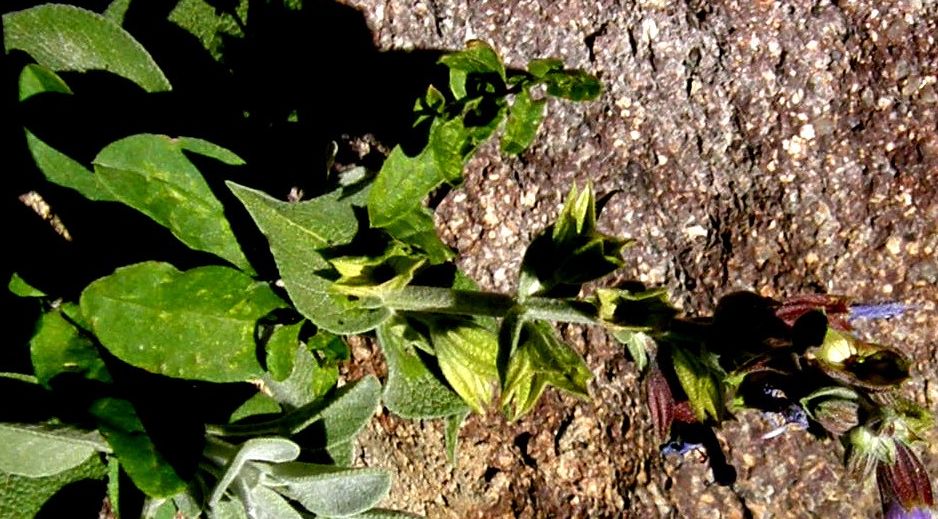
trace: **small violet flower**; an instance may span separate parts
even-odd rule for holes
[[[895,441],[895,456],[891,463],[882,460],[877,463],[876,474],[885,519],[935,519],[933,491],[927,473],[921,460],[902,441]]]

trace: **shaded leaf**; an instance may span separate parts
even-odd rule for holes
[[[338,367],[320,364],[307,346],[302,344],[293,345],[294,358],[292,371],[288,377],[282,381],[277,381],[271,376],[264,376],[264,384],[267,390],[276,401],[282,404],[288,409],[296,409],[315,401],[327,393],[336,384],[338,377]],[[320,331],[315,337],[314,342],[331,341],[341,341],[341,339],[327,332]]]
[[[51,476],[69,470],[82,464],[97,452],[108,452],[110,449],[100,434],[94,431],[83,431],[69,427],[39,424],[35,425],[0,423],[0,471],[10,474],[36,478]]]
[[[319,327],[334,333],[360,333],[371,329],[391,315],[386,308],[368,309],[331,290],[332,282],[318,274],[331,268],[319,251],[326,248],[349,243],[354,237],[358,229],[351,198],[342,198],[342,193],[337,191],[309,201],[294,203],[278,201],[261,192],[228,182],[228,186],[241,201],[268,240],[285,287],[297,310]]]
[[[528,64],[528,70],[535,78],[544,78],[548,73],[562,70],[564,66],[563,61],[555,58],[545,58],[543,59],[537,59],[531,60]]]
[[[445,419],[444,439],[447,457],[447,459],[451,465],[456,466],[458,461],[457,451],[458,445],[458,438],[459,432],[470,413],[468,409],[463,412],[452,415]]]
[[[448,54],[439,60],[450,69],[450,87],[452,92],[458,100],[467,96],[466,81],[468,74],[495,74],[505,81],[506,77],[506,71],[499,56],[491,46],[479,39],[467,42],[465,50]]]
[[[598,98],[602,91],[602,86],[597,78],[581,70],[552,70],[544,75],[542,79],[547,85],[548,94],[554,96],[576,101],[586,101]]]
[[[503,153],[510,155],[517,155],[526,149],[533,141],[543,119],[546,105],[546,99],[533,99],[528,88],[524,88],[516,95],[508,114],[504,132],[501,138],[501,149]]]
[[[77,312],[77,305],[67,303],[62,307],[49,311],[40,317],[34,336],[30,339],[30,355],[36,377],[39,383],[48,386],[50,381],[58,374],[67,372],[80,374],[86,378],[103,382],[110,382],[111,378],[94,342],[62,315],[70,307]]]
[[[259,378],[263,372],[257,360],[254,334],[257,321],[275,309],[283,307],[284,303],[269,287],[234,269],[217,266],[202,267],[183,272],[166,263],[146,262],[118,269],[115,273],[92,283],[81,294],[81,308],[103,346],[123,361],[151,372],[173,377],[219,382],[233,382]]]
[[[254,416],[272,414],[280,414],[282,410],[280,404],[273,398],[263,393],[257,393],[246,401],[233,412],[229,418],[229,424]]]
[[[97,401],[90,407],[90,412],[97,419],[100,432],[106,438],[127,474],[138,488],[147,495],[153,497],[170,497],[186,489],[186,483],[156,448],[143,426],[132,404],[128,401],[112,398],[105,398]]]
[[[698,421],[705,422],[709,416],[718,422],[722,416],[723,406],[723,397],[721,388],[714,375],[705,364],[690,353],[681,348],[675,347],[671,349],[674,370],[683,390],[687,394],[690,405]]]
[[[188,151],[218,160],[229,165],[244,164],[237,156],[225,149],[203,140],[183,137],[174,139],[163,135],[141,134],[125,138],[108,145],[94,158],[95,176],[119,201],[136,209],[168,229],[181,241],[191,248],[212,253],[248,272],[253,272],[225,217],[224,209],[199,171],[182,151]]]
[[[529,412],[534,406],[547,385],[552,385],[577,397],[588,398],[587,383],[593,376],[581,356],[568,345],[562,342],[551,325],[543,321],[525,321],[521,329],[517,346],[510,357],[502,391],[502,406],[509,419],[514,420]]]
[[[642,332],[631,331],[626,329],[618,329],[613,331],[613,335],[620,343],[625,344],[634,363],[635,362],[636,368],[640,373],[644,371],[648,364],[649,351],[650,345],[654,341],[651,337]]]
[[[464,401],[434,374],[417,351],[419,349],[432,349],[428,342],[423,346],[415,349],[413,342],[426,339],[419,336],[410,335],[411,331],[409,325],[399,316],[384,323],[377,328],[377,336],[388,363],[388,376],[383,397],[384,403],[391,412],[404,418],[421,419],[436,418],[466,414],[469,410]]]
[[[4,45],[7,52],[16,49],[25,51],[41,65],[56,71],[73,71],[104,70],[133,81],[148,92],[170,91],[171,85],[149,54],[131,35],[109,19],[91,11],[72,6],[47,4],[29,9],[5,14],[3,18]]]

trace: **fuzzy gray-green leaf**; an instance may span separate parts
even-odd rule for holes
[[[228,186],[244,205],[257,225],[267,238],[286,290],[298,311],[321,328],[336,333],[359,333],[372,329],[390,315],[388,309],[367,309],[330,289],[332,282],[320,274],[331,267],[319,252],[323,249],[349,243],[357,233],[357,223],[353,207],[355,200],[343,197],[340,190],[309,201],[290,203],[277,200],[261,192],[228,182]]]
[[[12,474],[35,478],[55,475],[78,466],[97,452],[105,452],[111,450],[100,434],[94,431],[83,431],[68,427],[39,424],[24,424],[0,423],[0,471]]]

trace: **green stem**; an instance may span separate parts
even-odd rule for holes
[[[528,297],[521,301],[515,297],[506,294],[476,291],[456,290],[444,288],[421,286],[408,286],[401,290],[385,295],[381,301],[386,307],[401,311],[503,317],[517,307],[523,308],[523,314],[530,318],[581,324],[595,324],[598,319],[595,307],[583,301],[540,297]]]

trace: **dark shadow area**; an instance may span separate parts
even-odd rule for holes
[[[105,480],[84,479],[69,484],[61,488],[47,501],[36,515],[34,519],[57,519],[65,517],[84,518],[97,517],[102,508],[106,487]]]
[[[326,163],[330,142],[339,141],[338,163],[351,163],[361,159],[346,143],[360,136],[388,147],[412,137],[413,105],[431,83],[446,86],[446,69],[436,64],[440,51],[382,52],[376,48],[362,12],[334,1],[309,1],[295,11],[280,1],[250,0],[246,19],[237,18],[235,1],[208,0],[217,13],[236,17],[242,36],[223,35],[217,60],[197,37],[168,19],[178,0],[134,0],[125,14],[123,27],[143,45],[173,84],[172,92],[149,94],[129,81],[105,72],[61,73],[75,95],[40,94],[20,104],[17,91],[19,72],[32,58],[18,51],[0,56],[3,156],[6,174],[0,179],[6,248],[0,275],[5,282],[14,271],[53,297],[75,300],[88,283],[124,265],[147,260],[167,261],[182,269],[223,261],[213,255],[190,250],[165,229],[137,211],[116,203],[88,201],[74,191],[48,183],[37,169],[26,145],[23,128],[28,128],[42,140],[90,169],[93,158],[110,142],[141,132],[203,138],[233,151],[248,162],[246,167],[230,167],[208,158],[188,154],[220,200],[247,256],[265,279],[277,275],[268,247],[245,211],[223,183],[230,179],[284,199],[293,187],[310,197],[326,190]],[[0,302],[8,323],[8,337],[15,346],[0,352],[0,366],[8,371],[29,372],[29,358],[25,348],[38,312],[34,303],[13,297],[3,289]],[[17,198],[29,191],[38,192],[71,235],[69,242]],[[6,13],[39,5],[40,1],[12,1],[0,7]],[[79,1],[72,4],[102,13],[110,1]]]

